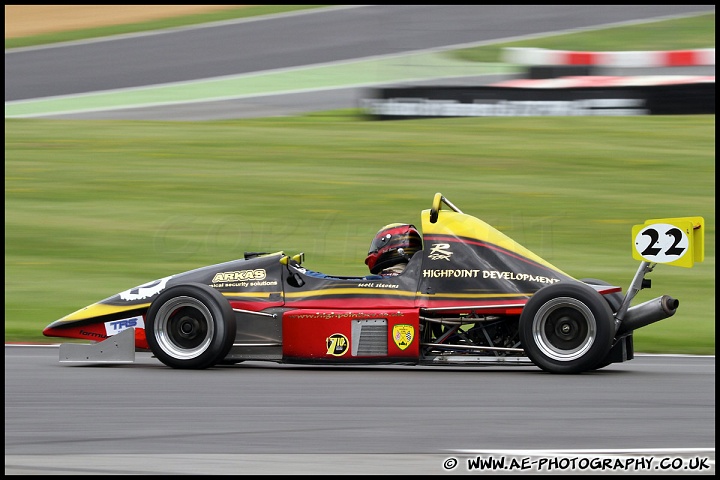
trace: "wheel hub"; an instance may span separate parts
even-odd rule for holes
[[[179,324],[179,333],[183,338],[190,339],[194,338],[197,334],[199,330],[199,322],[195,318],[184,316],[186,317],[181,318]]]
[[[559,337],[565,340],[568,340],[572,338],[576,329],[576,326],[572,320],[568,317],[563,317],[557,322],[555,332]]]

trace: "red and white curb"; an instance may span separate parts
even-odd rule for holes
[[[494,87],[537,88],[585,88],[641,86],[674,85],[705,83],[715,83],[715,76],[659,75],[652,75],[650,76],[569,76],[545,79],[515,79],[490,84]]]
[[[596,52],[553,50],[538,48],[505,48],[502,53],[502,61],[509,64],[542,66],[573,65],[620,67],[673,67],[696,66],[710,66],[715,65],[715,48],[684,50],[656,51],[630,51]]]

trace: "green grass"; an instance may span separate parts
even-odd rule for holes
[[[192,123],[178,122],[15,120],[5,121],[6,341],[40,341],[42,327],[68,313],[123,290],[166,275],[241,257],[245,250],[305,252],[307,267],[336,274],[359,275],[366,273],[363,262],[371,238],[381,225],[397,221],[419,222],[420,210],[430,207],[434,193],[441,192],[465,212],[479,216],[573,276],[599,278],[626,287],[638,266],[631,256],[631,227],[649,218],[700,215],[706,219],[706,260],[690,269],[659,265],[651,275],[654,288],[640,292],[639,302],[667,293],[681,300],[677,315],[636,333],[637,351],[656,352],[714,353],[715,116],[468,118],[370,122],[354,111],[320,113],[301,117]]]
[[[53,341],[40,335],[45,325],[79,308],[126,289],[169,274],[241,257],[245,250],[305,251],[307,267],[347,276],[366,274],[363,262],[370,240],[380,226],[395,221],[419,222],[420,210],[429,208],[434,193],[441,192],[464,211],[484,219],[573,276],[599,278],[626,288],[638,265],[631,255],[631,227],[649,218],[698,215],[706,218],[705,261],[691,269],[660,265],[650,275],[654,288],[640,292],[637,303],[668,293],[682,302],[675,316],[639,330],[634,337],[637,352],[715,354],[715,116],[464,118],[369,122],[355,109],[285,118],[208,122],[173,122],[5,120],[5,341]],[[503,45],[583,50],[669,49],[714,47],[714,14],[596,32],[576,33]],[[464,50],[458,54],[476,61],[497,62],[500,45]],[[146,24],[113,33],[172,27]],[[24,41],[64,41],[81,37],[62,36]]]

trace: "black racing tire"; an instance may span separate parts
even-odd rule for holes
[[[621,292],[617,292],[602,296],[609,305],[614,314],[619,310],[622,303],[625,298]],[[600,280],[596,278],[581,278],[580,281],[593,285],[613,285],[604,280]],[[609,358],[611,353],[608,353],[600,362],[591,369],[594,370],[599,370],[613,363]]]
[[[609,304],[613,313],[617,312],[622,304],[624,297],[621,292],[616,292],[607,295],[603,295],[603,297]],[[613,285],[603,280],[592,278],[582,278],[581,281],[588,284],[594,285],[609,286]]]
[[[171,287],[157,297],[150,306],[145,322],[146,337],[153,354],[167,366],[178,369],[206,369],[222,361],[228,353],[234,342],[236,331],[235,315],[228,301],[216,290],[204,284],[191,283]]]
[[[607,295],[603,295],[603,297],[609,304],[613,313],[617,312],[622,304],[624,297],[621,291]],[[593,278],[584,278],[580,281],[593,285],[611,286],[612,284],[602,280]],[[592,368],[595,370],[599,370],[613,363],[609,358],[610,354],[608,353],[599,364]]]
[[[588,370],[599,370],[604,368],[613,363],[609,358],[609,353],[599,364]]]
[[[563,282],[546,286],[535,293],[526,304],[521,314],[519,324],[519,333],[521,344],[528,358],[537,366],[543,370],[551,373],[574,374],[594,369],[606,356],[611,348],[614,335],[614,318],[610,307],[600,294],[591,287],[582,283],[567,283]]]

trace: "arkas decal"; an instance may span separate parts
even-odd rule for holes
[[[265,280],[267,275],[265,269],[249,269],[244,270],[225,272],[219,272],[215,274],[211,282],[210,287],[217,288],[240,287],[242,288],[255,287],[277,286],[277,280]]]
[[[266,278],[266,271],[263,269],[255,269],[251,270],[245,270],[226,272],[222,272],[216,273],[211,283],[230,282],[253,280],[262,280]]]
[[[393,325],[393,339],[398,348],[404,350],[408,348],[412,342],[414,337],[414,327],[411,325],[403,324]]]
[[[342,356],[348,351],[349,347],[349,342],[346,336],[337,332],[326,339],[327,353],[329,355],[338,356]]]

